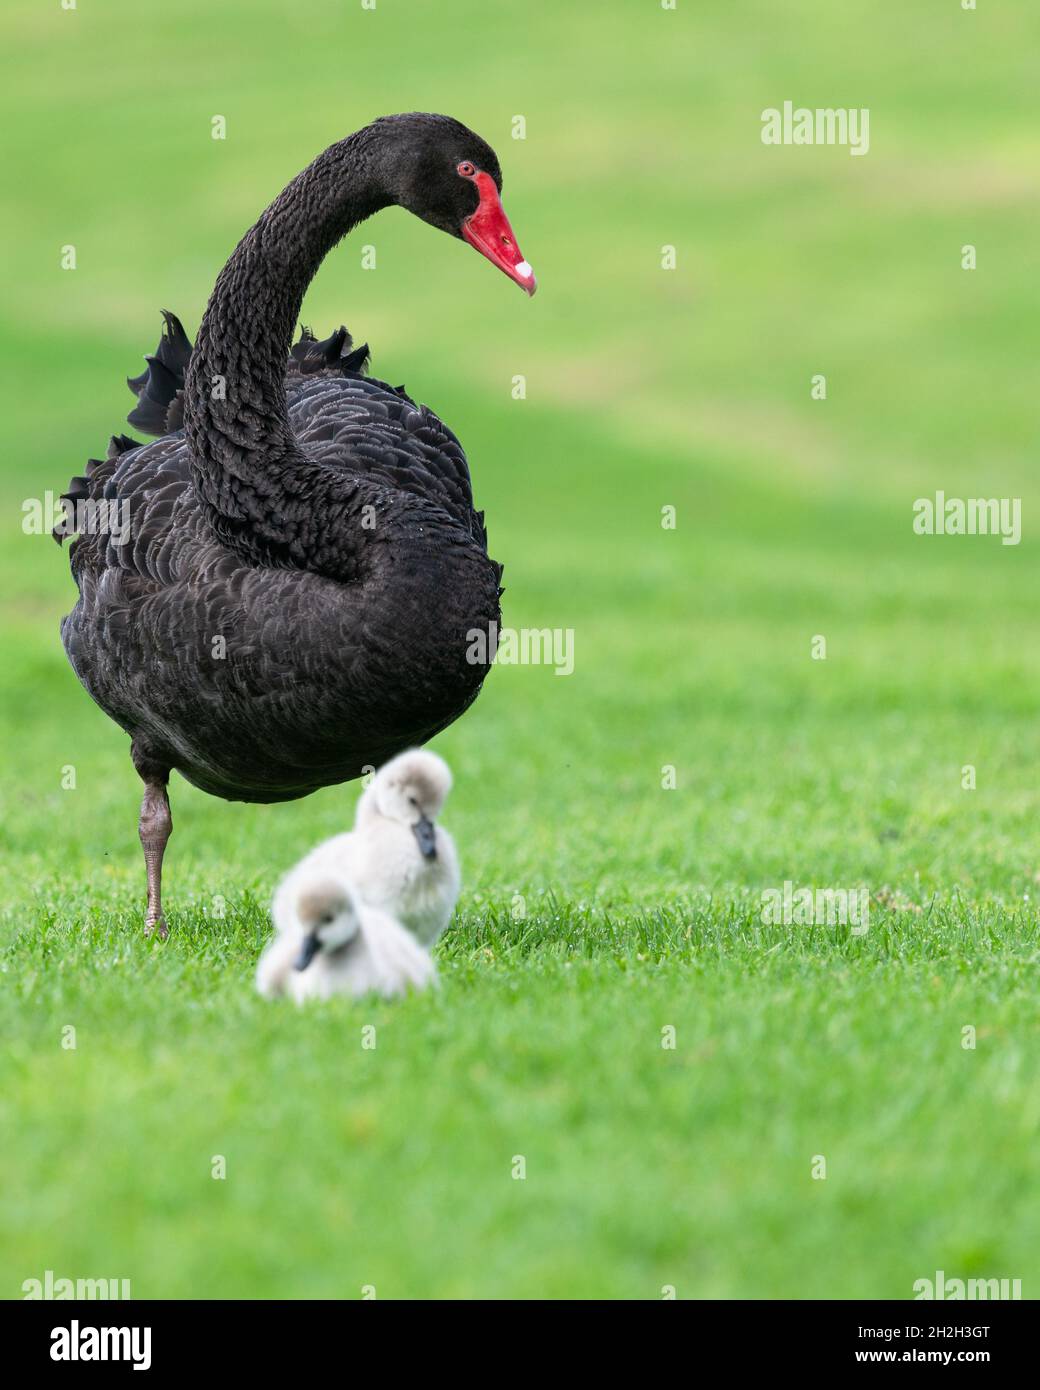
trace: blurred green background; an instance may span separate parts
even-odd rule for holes
[[[1040,21],[1030,0],[964,12],[957,1],[693,0],[490,5],[471,0],[139,4],[82,0],[75,11],[14,0],[3,13],[5,447],[0,462],[3,786],[0,1293],[13,1298],[33,1276],[130,1278],[134,1297],[515,1297],[908,1297],[920,1277],[1009,1277],[1038,1293],[1037,720],[1036,254]],[[355,787],[268,809],[217,803],[174,779],[166,885],[170,942],[144,943],[136,780],[123,734],[92,705],[63,660],[57,622],[75,601],[65,553],[22,528],[22,502],[59,491],[123,426],[134,375],[170,307],[194,334],[220,265],[266,203],[323,147],[378,115],[412,108],[455,114],[496,146],[505,172],[504,205],[541,286],[531,302],[468,249],[393,209],[334,251],[310,290],[303,315],[321,336],[342,322],[373,347],[373,370],[434,407],[462,438],[506,586],[505,623],[575,629],[576,671],[501,666],[470,713],[436,742],[457,774],[446,819],[462,850],[466,885],[456,924],[438,950],[444,989],[401,1005],[336,1003],[301,1014],[259,1002],[250,988],[272,884],[299,854],[352,819]],[[784,882],[871,890],[871,931],[762,926],[759,895]],[[1022,498],[1023,541],[913,535],[912,502],[934,494]],[[870,108],[871,150],[763,146],[760,112],[783,104]],[[377,270],[361,270],[361,245],[377,246]]]

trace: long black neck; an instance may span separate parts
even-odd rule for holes
[[[285,516],[294,499],[315,501],[316,469],[294,440],[288,417],[285,388],[286,360],[305,292],[325,256],[354,226],[392,201],[381,181],[378,138],[369,127],[328,148],[285,188],[240,242],[218,278],[199,331],[186,379],[184,422],[193,460],[193,481],[222,540],[250,557],[262,561],[300,562],[292,553],[292,537],[285,532]]]

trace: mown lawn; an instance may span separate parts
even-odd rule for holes
[[[5,448],[0,464],[3,785],[0,809],[0,1295],[42,1275],[129,1278],[136,1297],[635,1297],[910,1297],[917,1278],[1021,1278],[1025,1298],[1040,1293],[1037,765],[1040,761],[1035,369],[1036,26],[1027,0],[973,13],[924,3],[685,5],[528,3],[523,14],[466,0],[303,7],[278,4],[42,7],[16,0],[0,109],[14,142],[5,192]],[[436,741],[457,776],[445,818],[462,850],[466,885],[455,924],[438,949],[443,989],[398,1005],[341,1002],[302,1012],[261,1002],[251,988],[273,881],[305,849],[352,818],[356,787],[273,808],[224,805],[175,780],[167,882],[170,941],[144,941],[136,780],[124,735],[93,707],[63,660],[56,625],[74,599],[66,558],[47,537],[22,534],[22,502],[60,489],[121,425],[131,399],[122,382],[158,337],[160,305],[180,312],[193,333],[222,259],[262,206],[319,148],[385,110],[446,109],[481,131],[501,153],[507,211],[541,287],[530,304],[483,261],[396,211],[369,225],[328,260],[305,307],[320,332],[344,321],[373,347],[375,369],[437,408],[465,441],[496,558],[505,562],[507,624],[574,629],[575,673],[501,666],[468,716]],[[759,111],[784,102],[871,107],[871,153],[762,146]],[[913,535],[912,502],[942,488],[948,495],[1022,498],[1023,541]],[[785,883],[870,890],[870,930],[762,924],[761,894]],[[377,271],[358,268],[363,242],[377,245]],[[228,140],[209,139],[215,113],[228,117]],[[809,398],[816,372],[827,374],[828,400]]]

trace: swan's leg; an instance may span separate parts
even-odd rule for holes
[[[172,819],[165,783],[148,781],[145,786],[139,821],[139,834],[145,857],[148,899],[145,926],[146,936],[155,930],[161,939],[168,937],[168,928],[162,911],[161,896],[161,876],[163,856],[168,839],[172,831]]]
[[[161,894],[161,877],[163,856],[172,828],[172,818],[166,789],[170,769],[153,758],[135,740],[131,749],[134,764],[145,785],[139,820],[139,835],[144,853],[147,881],[147,907],[144,932],[149,936],[154,929],[162,940],[168,936],[168,928],[162,911]]]

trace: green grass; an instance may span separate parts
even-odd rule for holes
[[[13,144],[5,190],[5,450],[0,466],[0,578],[5,596],[0,731],[7,754],[0,807],[0,1296],[50,1268],[59,1276],[129,1278],[136,1297],[454,1297],[809,1297],[908,1297],[919,1277],[1008,1277],[1040,1290],[1037,843],[1040,667],[1035,430],[1036,41],[1029,0],[993,7],[793,3],[558,5],[531,0],[523,14],[469,0],[349,6],[85,4],[72,14],[20,1],[5,14],[10,62],[0,99]],[[304,306],[316,330],[344,322],[373,345],[375,369],[434,405],[464,440],[506,585],[505,622],[575,629],[576,671],[501,666],[470,713],[436,742],[457,773],[446,818],[462,850],[466,885],[455,924],[437,949],[443,989],[399,1004],[338,1002],[301,1012],[260,1001],[251,988],[272,883],[298,855],[351,820],[355,787],[272,808],[223,805],[175,780],[167,881],[169,942],[142,939],[136,780],[124,736],[93,707],[63,660],[56,625],[74,599],[64,554],[21,528],[21,501],[59,490],[119,427],[131,400],[121,382],[156,341],[160,305],[182,313],[192,333],[224,256],[261,207],[315,151],[378,113],[447,109],[486,135],[503,157],[506,209],[542,287],[531,304],[470,252],[395,211],[330,256]],[[758,112],[785,100],[871,107],[871,153],[762,147]],[[912,535],[912,502],[935,492],[1022,498],[1023,543]],[[760,893],[785,882],[871,890],[870,931],[761,925]],[[359,270],[362,243],[378,246],[378,271]],[[208,138],[212,114],[228,116],[228,141]],[[677,245],[678,270],[658,269],[661,245]],[[959,269],[965,242],[979,246],[979,270]],[[79,269],[59,271],[60,246],[73,242]],[[829,399],[810,400],[809,377],[823,371]],[[527,116],[527,141],[509,139],[514,114]]]

